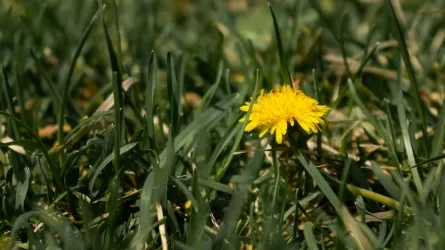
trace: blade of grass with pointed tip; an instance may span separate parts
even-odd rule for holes
[[[287,65],[287,60],[285,54],[283,43],[280,32],[278,22],[273,9],[270,3],[269,2],[269,7],[273,20],[274,27],[277,44],[278,47],[279,57],[281,68],[281,72],[284,83],[290,85],[291,87],[293,82],[291,74]]]
[[[392,3],[391,0],[385,0],[386,5],[391,11],[391,16],[392,20],[391,27],[392,33],[398,42],[402,55],[403,60],[412,86],[410,89],[411,94],[415,101],[415,105],[421,122],[421,126],[423,135],[422,144],[424,149],[426,149],[426,152],[430,152],[429,150],[429,146],[426,142],[429,136],[427,132],[427,127],[425,115],[422,106],[422,102],[420,96],[419,88],[412,64],[403,32]]]
[[[201,113],[203,111],[202,110],[206,109],[209,105],[216,92],[219,87],[222,78],[223,68],[223,63],[221,60],[218,65],[218,68],[216,80],[215,82],[204,95],[201,101],[201,103],[198,109],[197,113]]]
[[[59,106],[58,115],[58,131],[57,135],[58,139],[58,144],[62,146],[64,138],[63,135],[63,129],[65,121],[64,115],[70,87],[71,79],[74,73],[74,68],[75,70],[77,60],[81,53],[87,39],[91,31],[99,13],[99,9],[93,16],[90,21],[88,25],[84,31],[82,35],[78,45],[75,51],[70,64],[69,71],[64,84],[62,87],[62,91],[61,102]]]
[[[121,68],[119,65],[119,61],[112,42],[111,37],[109,33],[107,28],[106,23],[104,12],[104,8],[99,8],[100,12],[100,16],[102,20],[102,26],[104,31],[105,39],[109,56],[111,65],[113,71],[117,73],[117,81],[119,84],[122,83],[122,75]],[[104,6],[103,1],[104,0],[98,0],[99,6]]]
[[[362,61],[352,79],[353,81],[353,82],[360,77],[362,72],[364,68],[368,62],[372,57],[377,50],[380,45],[380,42],[376,42],[376,43],[369,53],[364,54],[367,56],[362,60]],[[368,49],[368,47],[367,46],[365,49],[366,53]]]
[[[117,56],[109,33],[107,28],[103,9],[99,8],[102,21],[105,38],[109,56],[112,69],[112,78],[113,92],[115,116],[116,129],[115,138],[115,152],[116,156],[113,162],[115,172],[118,172],[119,167],[119,156],[118,152],[123,135],[123,129],[122,131],[123,123],[124,111],[122,102],[123,98],[121,85],[123,81],[121,69],[119,62],[119,58]],[[103,6],[103,0],[98,0],[99,6]]]
[[[113,12],[116,24],[116,34],[117,52],[117,59],[120,71],[121,72],[123,71],[123,67],[122,50],[121,34],[119,18],[118,6],[116,0],[113,0]]]
[[[179,102],[180,102],[178,94],[178,84],[176,80],[176,73],[174,67],[174,63],[173,56],[170,51],[167,55],[167,86],[169,102],[171,128],[173,137],[175,137],[179,131]]]
[[[15,208],[18,209],[20,208],[23,212],[25,200],[27,195],[30,182],[31,175],[30,170],[28,167],[24,167],[23,170],[24,175],[25,175],[23,179],[22,176],[16,176],[17,179],[19,179],[16,188],[15,192],[16,192]]]

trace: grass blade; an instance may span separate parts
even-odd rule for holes
[[[271,4],[269,4],[269,7],[273,20],[274,27],[277,44],[278,47],[279,57],[281,68],[281,72],[284,83],[290,85],[291,87],[293,82],[291,74],[287,65],[287,60],[285,56],[285,53],[283,43],[281,36],[277,19]]]
[[[115,234],[117,219],[118,221],[121,210],[120,212],[119,196],[120,198],[118,179],[116,179],[112,181],[110,189],[110,196],[107,206],[108,204],[108,211],[109,215],[107,223],[107,228],[105,234],[104,250],[105,249],[112,249],[115,247],[112,247],[114,243],[113,241],[115,238]]]
[[[30,182],[31,175],[30,170],[28,167],[24,167],[23,170],[24,175],[25,175],[23,179],[22,176],[17,176],[17,179],[19,179],[19,181],[17,184],[16,193],[15,208],[17,209],[21,209],[23,212],[25,200],[27,195]]]
[[[114,159],[116,156],[116,152],[113,152],[107,156],[96,169],[89,183],[89,190],[92,194],[95,182],[97,178],[102,171],[109,163],[113,161],[114,163]],[[120,156],[125,154],[134,148],[138,143],[139,142],[134,142],[123,146],[119,148],[119,150],[117,154]]]
[[[241,209],[246,199],[245,195],[246,196],[251,184],[252,183],[246,182],[248,183],[238,184],[237,188],[233,195],[226,214],[225,214],[221,228],[215,240],[213,249],[225,249],[224,245],[226,244],[225,241],[232,243],[233,241],[229,239],[234,235],[233,233],[238,219],[241,213]],[[262,164],[264,157],[264,152],[260,150],[257,150],[253,158],[246,167],[242,175],[247,179],[253,180],[255,179]]]
[[[174,181],[173,182],[177,184],[177,185],[181,190],[188,200],[190,200],[192,204],[192,208],[193,208],[195,212],[199,212],[198,211],[199,204],[197,200],[194,196],[194,193],[191,192],[184,183],[180,180],[172,176],[171,177],[170,179]],[[194,179],[193,179],[194,181],[196,180]],[[196,178],[198,177],[193,177]]]
[[[233,189],[226,185],[212,180],[200,178],[199,184],[202,186],[204,186],[215,190],[221,192],[229,194],[231,194],[233,193]]]
[[[116,72],[117,78],[117,83],[122,83],[123,78],[121,69],[119,65],[119,61],[115,50],[112,42],[111,37],[106,26],[106,22],[103,8],[99,8],[100,12],[100,16],[102,20],[103,27],[106,43],[112,69],[112,71]],[[104,6],[103,1],[104,0],[98,0],[99,6]],[[115,105],[117,104],[115,101]]]
[[[77,60],[81,52],[97,18],[99,11],[97,11],[91,19],[88,25],[84,31],[82,35],[79,43],[75,51],[70,64],[69,71],[64,84],[62,87],[62,94],[60,103],[58,111],[58,131],[57,136],[59,145],[62,145],[64,140],[63,135],[63,129],[65,121],[64,115],[66,106],[66,104],[69,100],[68,99],[69,90],[70,90],[71,79],[73,75]]]
[[[193,209],[191,213],[190,224],[189,230],[187,232],[187,244],[191,246],[195,249],[197,248],[200,249],[199,245],[200,246],[204,240],[203,234],[207,219],[207,216],[203,216],[209,212],[205,203],[202,199],[199,184],[200,180],[199,175],[196,169],[193,171],[192,190],[195,202],[194,204],[192,200],[192,207]]]
[[[114,112],[115,130],[114,137],[115,135],[114,142],[114,154],[113,163],[115,174],[119,172],[120,166],[120,159],[119,161],[120,156],[119,151],[121,143],[123,131],[122,128],[123,122],[122,117],[123,119],[123,106],[121,103],[122,92],[121,89],[120,84],[118,81],[118,77],[116,72],[113,72],[112,76],[113,86],[114,108]]]
[[[312,163],[308,163],[307,161],[301,153],[298,154],[298,159],[305,169],[309,173],[326,197],[330,202],[339,215],[343,222],[346,227],[347,228],[352,231],[354,237],[358,245],[362,246],[362,249],[374,249],[370,241],[363,233],[347,209],[340,201],[322,175],[316,167]]]
[[[403,96],[402,92],[399,92],[398,100],[397,105],[399,120],[402,132],[403,140],[406,152],[408,158],[408,162],[411,168],[411,169],[414,180],[418,193],[421,194],[423,191],[422,181],[417,168],[412,168],[412,167],[416,165],[415,157],[413,151],[411,139],[409,135],[408,127],[407,122],[404,104],[403,100]]]
[[[216,162],[218,158],[221,154],[226,148],[228,146],[233,142],[234,137],[240,133],[242,126],[238,121],[235,121],[235,123],[232,127],[223,137],[218,143],[212,153],[209,160],[208,160],[206,165],[200,171],[202,176],[208,176],[211,172],[214,167]]]
[[[171,52],[169,52],[167,56],[168,69],[167,72],[167,85],[169,100],[170,115],[171,123],[172,134],[174,138],[176,136],[179,130],[179,111],[180,113],[179,107],[180,99],[178,91],[178,84],[176,80],[176,73],[174,69],[174,61]]]
[[[12,98],[14,96],[11,89],[7,73],[6,74],[6,69],[2,65],[1,67],[3,80],[1,85],[4,98],[5,101],[6,99],[7,108],[12,116],[16,117],[16,114],[13,103]],[[12,126],[12,132],[11,137],[16,140],[20,139],[20,135],[19,130],[16,123],[13,119],[9,119]],[[8,128],[10,128],[9,125]]]
[[[371,167],[374,173],[380,182],[391,196],[396,199],[399,200],[401,196],[401,191],[399,187],[384,173],[375,161],[371,161]]]
[[[197,113],[200,113],[207,108],[210,104],[216,92],[219,87],[222,78],[223,68],[223,63],[224,62],[220,61],[218,67],[217,75],[215,83],[214,83],[204,95],[202,99],[201,103],[198,109]]]
[[[438,156],[437,156],[423,161],[418,163],[417,164],[413,166],[413,168],[416,167],[426,164],[436,161],[440,160],[445,158],[445,154],[443,154]]]
[[[174,151],[177,152],[182,148],[187,147],[192,144],[197,134],[202,132],[204,128],[205,129],[210,129],[228,114],[228,110],[238,99],[239,95],[234,95],[222,100],[213,107],[211,107],[196,117],[192,123],[191,123],[179,133],[175,139]],[[167,150],[164,150],[160,155],[160,165],[166,164],[167,156]]]
[[[415,105],[421,122],[421,126],[423,135],[423,145],[427,152],[431,152],[428,150],[429,146],[426,142],[429,136],[427,132],[427,127],[426,120],[420,97],[419,87],[417,82],[412,64],[404,36],[401,27],[391,0],[385,0],[387,8],[391,10],[392,26],[392,33],[398,42],[401,52],[403,60],[407,70],[408,76],[412,85],[410,89],[413,97],[415,101]]]
[[[251,103],[250,104],[249,109],[245,117],[245,121],[244,121],[241,129],[238,134],[229,154],[223,166],[217,169],[216,172],[216,180],[218,181],[221,179],[228,168],[233,158],[233,155],[237,148],[238,148],[244,133],[245,128],[247,125],[249,121],[249,117],[251,113],[253,106],[256,101],[257,95],[258,95],[259,79],[259,71],[257,68],[256,75],[256,81],[253,94]]]
[[[162,200],[165,208],[167,200],[166,201],[167,194],[167,190],[169,177],[171,172],[176,165],[177,161],[177,155],[175,149],[175,141],[176,141],[173,137],[171,128],[169,129],[168,138],[166,149],[166,159],[163,163],[163,161],[159,164],[159,168],[154,169],[156,176],[156,180],[158,184],[157,193],[157,197]]]
[[[113,0],[113,6],[114,16],[116,23],[116,33],[117,53],[117,59],[120,71],[121,73],[123,69],[122,56],[122,49],[121,34],[119,18],[118,6],[116,0]]]
[[[154,95],[158,80],[158,67],[157,62],[156,55],[153,50],[150,55],[149,61],[148,72],[148,77],[146,90],[145,97],[146,97],[145,102],[146,124],[146,134],[148,138],[149,145],[151,149],[158,149],[155,141],[154,130]]]
[[[59,191],[60,190],[64,190],[62,183],[60,180],[60,172],[58,167],[54,162],[52,158],[50,157],[47,149],[42,141],[36,133],[26,124],[17,118],[7,113],[0,111],[0,116],[8,117],[8,118],[12,119],[19,125],[26,130],[29,134],[35,141],[51,169],[54,180]]]
[[[444,232],[445,228],[445,183],[445,171],[442,171],[440,178],[439,199],[439,205],[440,209],[439,214],[439,221],[442,232]],[[444,237],[440,237],[440,245],[443,247],[445,247],[445,239]]]
[[[313,226],[311,222],[307,222],[305,223],[304,224],[304,230],[303,230],[305,238],[306,244],[308,245],[308,249],[313,250],[318,250],[318,249],[315,237],[313,231]]]
[[[431,152],[430,157],[434,157],[438,156],[443,148],[444,141],[445,135],[445,104],[442,104],[440,111],[438,115],[439,119],[438,123],[436,125],[436,132],[434,137],[433,138],[431,146]]]

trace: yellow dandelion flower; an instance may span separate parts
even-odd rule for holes
[[[309,134],[318,132],[320,129],[320,125],[323,125],[325,116],[329,108],[323,105],[319,105],[317,101],[307,96],[300,90],[296,90],[287,85],[276,88],[269,93],[264,94],[264,89],[253,106],[245,131],[249,132],[253,130],[260,130],[259,136],[262,137],[270,130],[271,135],[275,134],[276,141],[280,144],[283,142],[283,136],[287,133],[288,123],[292,126],[297,122],[303,130]],[[246,104],[240,107],[241,111],[246,112],[249,110],[250,102],[244,102]],[[246,118],[243,118],[239,121],[244,122]]]

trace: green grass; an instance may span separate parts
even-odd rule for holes
[[[328,0],[306,1],[207,1],[203,0],[137,1],[101,0],[97,1],[16,1],[2,0],[0,4],[0,249],[417,249],[445,249],[445,146],[445,44],[443,24],[445,4],[440,1],[338,1]],[[288,144],[276,145],[270,135],[260,139],[257,133],[246,133],[239,106],[251,98],[255,99],[261,89],[270,90],[277,84],[298,84],[303,91],[331,109],[322,133],[312,136],[290,134]]]

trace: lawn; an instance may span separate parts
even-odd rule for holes
[[[74,1],[0,0],[0,249],[282,249],[445,249],[445,26],[445,1],[397,0],[194,0],[78,0]]]

